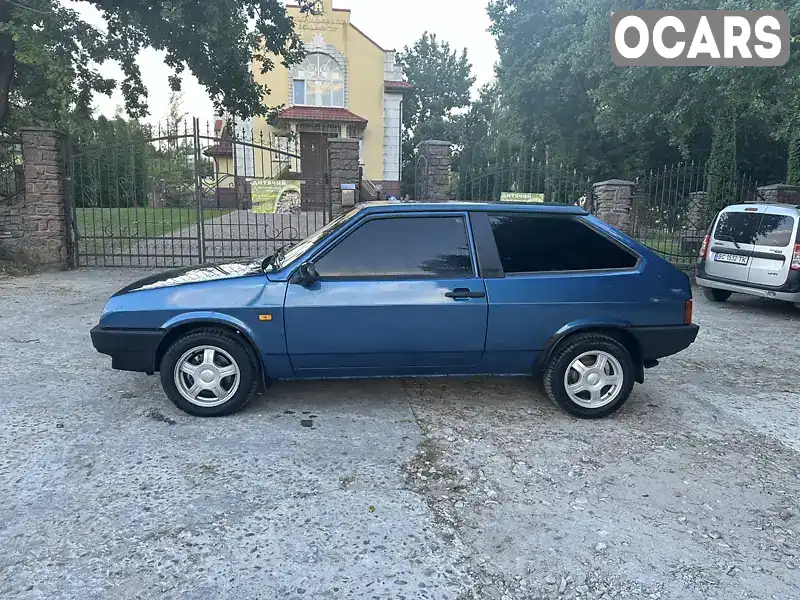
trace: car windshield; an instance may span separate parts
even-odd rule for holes
[[[785,247],[791,243],[795,222],[793,217],[786,215],[745,212],[726,212],[721,216],[714,235],[715,240],[731,241],[737,244],[754,244],[758,246]]]
[[[279,270],[290,264],[299,258],[314,246],[336,232],[358,214],[359,208],[349,212],[338,217],[316,232],[304,240],[295,245],[283,250],[276,255],[265,269],[266,272],[274,272]]]

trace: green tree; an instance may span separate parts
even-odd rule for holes
[[[154,149],[148,142],[150,135],[149,129],[136,120],[126,120],[118,113],[115,118],[109,119],[103,116],[85,121],[74,120],[82,125],[73,129],[71,136],[77,158],[73,161],[74,171],[72,179],[75,204],[80,207],[133,207],[145,205],[148,201],[149,179],[149,167]]]
[[[438,139],[459,143],[463,136],[463,115],[470,105],[470,91],[475,82],[471,72],[472,68],[465,49],[460,52],[450,47],[449,43],[440,41],[435,34],[426,32],[410,47],[405,47],[398,57],[408,80],[415,87],[404,101],[403,116],[403,193],[412,193],[414,184],[414,150],[419,143],[425,140]]]
[[[188,115],[183,108],[183,96],[181,92],[172,91],[169,98],[168,114],[164,123],[160,125],[156,134],[158,138],[150,165],[150,173],[152,182],[160,191],[161,196],[167,205],[174,206],[188,205],[194,201],[195,185],[195,164],[193,132],[187,120]]]
[[[784,174],[786,145],[788,141],[793,90],[800,89],[800,44],[793,44],[788,64],[778,68],[619,68],[611,62],[609,48],[609,14],[622,9],[664,9],[656,0],[592,0],[588,2],[545,0],[492,0],[488,8],[500,57],[497,70],[499,92],[508,108],[515,129],[526,135],[531,145],[546,146],[553,159],[604,177],[651,169],[681,160],[707,161],[709,155],[714,123],[719,106],[727,102],[737,106],[737,160],[761,179],[780,179]],[[800,21],[800,2],[793,0],[776,1],[751,0],[737,3],[739,9],[775,8],[787,10],[795,29]],[[670,5],[670,9],[732,8],[729,2],[677,0]]]
[[[715,122],[710,155],[706,167],[706,185],[708,193],[707,211],[704,215],[704,221],[709,222],[713,215],[727,205],[732,203],[736,195],[737,168],[736,133],[736,111],[734,107],[726,106],[719,111]]]
[[[789,147],[789,153],[787,183],[794,185],[800,185],[800,126],[796,130]]]
[[[87,114],[94,93],[109,94],[120,87],[128,114],[135,119],[147,114],[147,95],[136,60],[139,51],[146,47],[166,51],[166,64],[174,70],[169,83],[174,91],[180,88],[180,73],[187,67],[208,90],[217,109],[244,118],[269,112],[262,101],[270,90],[255,80],[251,68],[253,57],[262,62],[264,73],[276,67],[272,55],[290,65],[303,57],[303,46],[293,27],[293,22],[281,0],[172,0],[165,2],[134,0],[78,0],[101,10],[108,27],[102,31],[81,20],[75,11],[56,0],[0,0],[0,130],[22,121],[60,124],[72,114]],[[102,77],[96,66],[109,59],[118,61],[125,76],[121,82]],[[302,10],[310,10],[310,1],[300,0]]]

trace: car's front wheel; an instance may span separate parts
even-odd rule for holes
[[[178,408],[194,416],[213,417],[228,415],[241,410],[253,396],[258,378],[258,368],[253,350],[237,334],[218,328],[208,328],[193,331],[177,339],[164,354],[160,368],[162,385],[168,397]]]
[[[719,302],[719,303],[727,301],[731,296],[733,292],[726,290],[711,288],[703,288],[704,295],[709,301],[714,302]]]
[[[570,414],[587,419],[603,418],[619,410],[629,398],[634,384],[636,367],[631,355],[619,341],[608,335],[597,333],[577,334],[558,347],[546,367],[543,378],[545,390],[551,399]]]

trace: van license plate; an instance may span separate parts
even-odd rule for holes
[[[715,261],[719,262],[723,262],[743,265],[747,265],[749,261],[749,257],[745,256],[728,254],[722,253],[723,254],[717,253],[715,256]]]

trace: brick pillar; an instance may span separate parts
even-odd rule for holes
[[[451,173],[452,145],[449,141],[429,140],[419,144],[417,148],[416,188],[418,196],[417,200],[434,202],[447,201],[451,199]]]
[[[350,210],[353,206],[343,206],[343,196],[341,186],[345,184],[359,184],[359,140],[349,138],[328,139],[329,155],[330,189],[333,217],[338,216]],[[359,193],[357,189],[353,195],[357,203]]]
[[[784,184],[775,184],[758,188],[760,195],[756,200],[757,202],[761,202],[777,204],[787,204],[796,206],[800,206],[800,186]]]
[[[612,179],[594,184],[595,204],[595,216],[623,232],[630,233],[631,225],[632,191],[635,183],[631,181]]]
[[[41,128],[23,128],[21,132],[25,182],[26,186],[23,214],[25,229],[18,245],[26,260],[36,267],[68,269],[73,266],[69,240],[67,188],[65,184],[65,158],[68,141],[64,135],[51,129]]]

